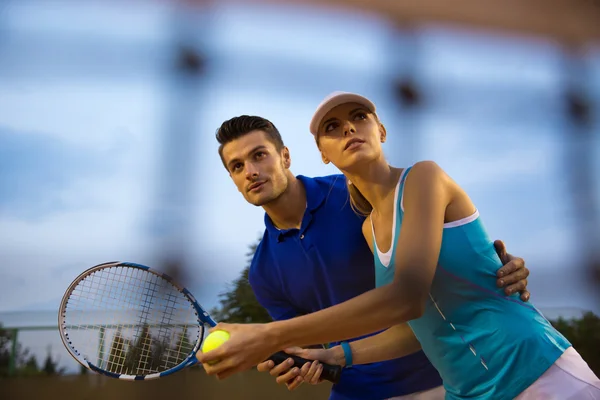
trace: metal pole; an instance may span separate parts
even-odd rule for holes
[[[409,24],[397,26],[394,36],[394,57],[392,61],[394,70],[392,86],[397,107],[397,113],[394,122],[396,140],[402,144],[394,148],[400,151],[395,158],[396,163],[408,165],[418,161],[421,148],[418,117],[421,110],[423,100],[416,73],[419,67],[420,45],[417,33],[414,27]]]
[[[18,346],[18,340],[17,342],[18,333],[18,329],[12,329],[12,338],[11,336],[12,343],[11,350],[11,354],[9,362],[9,376],[14,376],[16,372],[16,362]]]
[[[596,195],[597,173],[594,168],[594,121],[588,91],[588,81],[589,75],[585,61],[581,55],[586,52],[579,48],[575,47],[566,49],[565,60],[565,93],[564,98],[568,140],[565,160],[574,211],[574,215],[577,220],[578,239],[582,261],[587,264],[585,274],[590,274],[593,280],[586,280],[593,285],[600,283],[600,253],[597,244],[600,239],[600,231],[598,227],[600,220],[600,214],[598,208],[598,199]],[[600,302],[597,289],[590,292],[595,294],[596,301]]]
[[[191,224],[193,187],[197,158],[195,154],[198,135],[196,129],[197,116],[200,111],[200,101],[205,74],[205,58],[202,52],[203,38],[208,35],[210,8],[209,0],[204,0],[195,4],[184,1],[175,3],[172,24],[174,64],[166,80],[166,97],[167,105],[161,158],[159,162],[158,192],[154,209],[150,218],[157,260],[162,269],[177,280],[186,280],[185,273],[190,244]]]
[[[98,366],[103,369],[104,349],[104,344],[105,330],[104,326],[101,326],[99,332],[99,337],[98,360]]]

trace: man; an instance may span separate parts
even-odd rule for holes
[[[351,207],[343,174],[312,178],[292,175],[290,151],[284,145],[279,132],[271,122],[261,117],[239,116],[224,122],[216,133],[222,162],[239,191],[249,203],[264,208],[266,230],[252,261],[249,274],[249,280],[258,301],[276,321],[317,311],[345,301],[374,288],[374,258],[362,234],[361,226],[364,218],[356,214]],[[417,351],[409,356],[389,361],[346,368],[343,372],[340,382],[333,386],[330,400],[370,399],[442,399],[444,394],[441,379],[422,351]],[[529,271],[524,267],[524,260],[507,255],[502,242],[496,241],[496,248],[504,265],[498,273],[498,286],[505,287],[506,294],[520,292],[523,300],[528,300],[529,294],[526,288]],[[278,383],[285,383],[291,391],[303,382],[318,383],[321,369],[317,362],[308,363],[299,370],[286,363],[276,366],[268,360],[257,367],[261,371],[270,371]]]

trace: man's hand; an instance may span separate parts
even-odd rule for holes
[[[317,361],[309,362],[305,363],[301,369],[294,367],[293,360],[290,358],[277,366],[271,359],[257,365],[257,370],[261,372],[268,372],[275,377],[278,384],[285,384],[289,391],[297,389],[302,383],[306,382],[312,384],[317,384],[323,382],[320,378],[323,368],[322,364]],[[300,351],[300,348],[290,349],[292,355],[296,350]]]
[[[495,249],[503,264],[503,266],[497,272],[498,279],[497,282],[498,287],[504,287],[506,295],[510,295],[518,292],[522,301],[528,301],[531,295],[527,289],[527,278],[530,272],[525,266],[525,261],[521,258],[512,256],[511,254],[507,253],[505,244],[500,240],[495,240],[494,245]]]
[[[303,380],[300,374],[300,369],[294,366],[293,360],[290,358],[283,363],[276,365],[272,360],[268,360],[257,365],[257,370],[261,372],[269,372],[271,376],[276,377],[276,382],[279,384],[285,384],[289,390],[294,390],[302,384]]]

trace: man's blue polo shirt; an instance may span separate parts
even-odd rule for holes
[[[374,258],[362,234],[361,226],[364,219],[356,214],[351,208],[343,174],[317,178],[298,177],[305,187],[307,196],[307,210],[304,215],[300,229],[278,230],[265,214],[266,230],[253,258],[249,273],[249,281],[259,302],[276,321],[317,311],[348,300],[375,287]],[[354,366],[344,369],[340,383],[333,386],[330,400],[378,400],[423,391],[443,384],[439,375],[424,353],[420,351],[403,358],[384,362]]]

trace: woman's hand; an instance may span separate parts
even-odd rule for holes
[[[204,353],[200,350],[196,354],[199,362],[202,364],[208,375],[216,375],[218,379],[224,379],[236,373],[247,370],[266,360],[273,354],[278,351],[275,338],[270,337],[269,333],[268,324],[232,324],[220,323],[210,331],[221,330],[228,332],[231,338],[217,348],[208,352]]]

